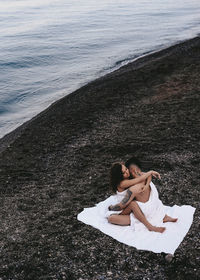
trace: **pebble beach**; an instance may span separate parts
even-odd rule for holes
[[[91,82],[58,101],[32,119],[5,136],[0,141],[0,223],[0,242],[1,250],[0,279],[25,280],[70,279],[118,280],[127,279],[198,279],[199,275],[200,240],[199,225],[199,206],[200,128],[200,38],[196,37],[165,49],[143,57]],[[190,205],[196,208],[193,223],[188,233],[176,251],[172,262],[166,263],[164,255],[145,251],[140,251],[120,243],[99,231],[78,221],[76,216],[86,207],[91,207],[111,195],[109,188],[109,168],[113,162],[126,160],[133,155],[141,160],[144,170],[153,169],[161,173],[162,181],[155,181],[161,199],[165,205]]]

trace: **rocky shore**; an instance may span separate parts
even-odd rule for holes
[[[142,279],[198,279],[199,275],[200,252],[199,213],[200,120],[200,38],[197,37],[151,55],[144,57],[92,82],[54,104],[32,120],[0,140],[0,252],[0,279],[25,280],[70,279],[106,280],[113,279],[123,280]],[[103,200],[110,195],[108,174],[111,163],[127,159],[133,155],[138,156],[143,163],[144,169],[155,169],[162,174],[162,181],[155,181],[161,198],[164,204],[171,205],[189,204],[197,208],[191,229],[177,250],[171,263],[167,263],[163,255],[145,251],[139,251],[116,241],[97,230],[78,221],[76,216],[85,207],[90,207]]]

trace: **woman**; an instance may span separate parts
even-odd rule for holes
[[[110,172],[110,184],[112,189],[117,195],[117,200],[121,203],[109,207],[109,210],[113,211],[111,215],[107,218],[110,223],[121,225],[128,225],[132,224],[131,217],[130,213],[133,212],[134,216],[142,223],[147,227],[149,231],[153,231],[162,233],[165,229],[165,227],[156,227],[149,223],[144,215],[140,209],[136,201],[132,200],[135,195],[136,197],[139,193],[144,192],[145,188],[149,187],[151,180],[152,176],[160,178],[160,174],[157,172],[152,170],[146,173],[142,173],[140,172],[140,176],[136,178],[129,179],[130,175],[129,169],[125,165],[121,163],[117,162],[112,165]],[[115,211],[119,211],[117,216]],[[125,210],[119,212],[123,208]],[[121,207],[118,205],[121,204]]]
[[[148,173],[142,173],[142,175],[141,176],[137,178],[129,179],[130,175],[129,169],[122,163],[117,162],[112,165],[110,172],[110,185],[113,192],[115,193],[116,191],[121,192],[130,187],[131,186],[141,183],[147,179],[150,176],[158,177],[159,179],[161,178],[159,173],[155,171],[152,170],[147,172]]]

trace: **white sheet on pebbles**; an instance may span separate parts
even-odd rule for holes
[[[77,216],[78,220],[86,224],[90,225],[117,240],[127,245],[132,246],[140,250],[146,250],[158,253],[164,252],[165,253],[173,254],[178,247],[189,230],[192,223],[195,210],[195,208],[189,205],[178,206],[176,204],[172,207],[163,205],[158,196],[157,190],[154,184],[151,182],[151,194],[148,202],[144,203],[138,203],[149,222],[156,226],[163,226],[167,228],[163,233],[151,232],[131,214],[131,226],[119,226],[108,223],[107,218],[112,212],[108,211],[108,206],[113,205],[119,202],[119,197],[116,195],[109,196],[106,200],[99,203],[95,206],[90,208],[86,208]],[[178,221],[174,223],[169,222],[167,223],[162,223],[163,213],[175,218],[178,218]]]

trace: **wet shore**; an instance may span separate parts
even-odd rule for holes
[[[200,38],[197,37],[151,55],[144,57],[92,82],[57,102],[30,121],[0,140],[0,178],[1,182],[0,211],[0,235],[1,255],[0,279],[100,279],[199,279],[199,252],[200,248],[199,219],[199,195],[200,141]],[[108,173],[111,163],[127,159],[133,155],[139,157],[143,164],[145,170],[154,169],[162,174],[162,181],[154,181],[164,205],[178,205],[189,204],[196,208],[193,224],[189,232],[177,250],[171,264],[166,263],[163,255],[145,251],[139,251],[116,241],[97,230],[78,221],[76,217],[83,208],[93,206],[110,195]]]

